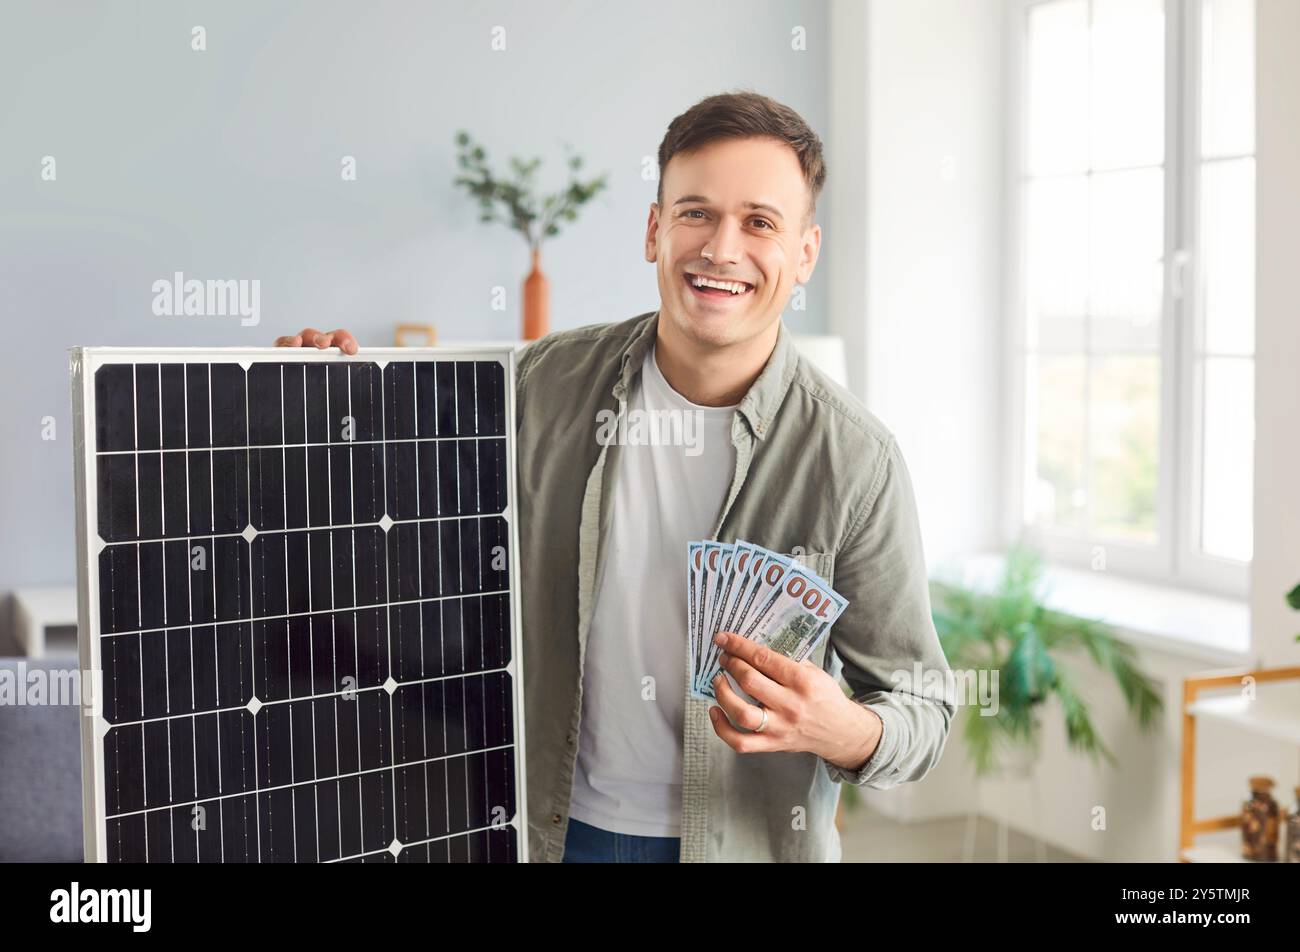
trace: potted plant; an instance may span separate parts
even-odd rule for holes
[[[1042,561],[1035,551],[1016,545],[1007,554],[1004,575],[995,591],[985,594],[941,582],[932,583],[935,623],[950,667],[956,670],[985,669],[997,672],[998,708],[996,715],[983,716],[975,705],[964,711],[963,734],[978,777],[1005,771],[1026,772],[1036,757],[1046,702],[1054,696],[1061,706],[1068,743],[1077,752],[1115,764],[1115,757],[1095,728],[1089,704],[1078,691],[1068,660],[1082,656],[1113,676],[1131,713],[1144,731],[1155,727],[1164,704],[1153,681],[1138,669],[1135,650],[1100,622],[1051,611],[1041,602]]]
[[[540,267],[540,248],[545,239],[558,235],[563,221],[574,222],[579,209],[607,186],[607,174],[583,182],[578,175],[583,163],[581,156],[571,154],[567,162],[570,174],[569,185],[559,193],[538,195],[535,174],[542,161],[539,157],[528,161],[515,156],[509,160],[514,179],[499,177],[489,167],[485,150],[463,130],[457,133],[456,142],[459,147],[458,164],[463,171],[454,181],[480,203],[480,222],[503,221],[526,238],[531,254],[531,270],[524,282],[523,338],[534,341],[549,331],[549,284]]]

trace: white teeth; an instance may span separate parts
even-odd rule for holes
[[[748,290],[748,286],[742,283],[721,281],[695,276],[691,276],[691,280],[695,287],[708,287],[730,291],[731,293],[736,294],[742,293]]]

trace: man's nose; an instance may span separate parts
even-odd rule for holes
[[[722,216],[712,236],[702,251],[703,256],[715,264],[723,263],[736,264],[740,259],[740,249],[741,245],[739,224],[730,216]]]

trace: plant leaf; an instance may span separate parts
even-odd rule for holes
[[[1144,730],[1159,725],[1164,700],[1156,684],[1139,669],[1136,649],[1098,620],[1073,617],[1046,608],[1042,591],[1043,566],[1041,558],[1026,546],[1014,546],[1008,553],[1004,576],[991,594],[978,593],[950,583],[931,581],[932,614],[941,645],[952,668],[995,671],[999,680],[998,715],[983,718],[973,706],[963,729],[977,773],[993,769],[1000,751],[1010,744],[1036,742],[1043,703],[1051,695],[1059,700],[1071,748],[1095,758],[1115,759],[1096,730],[1087,701],[1078,694],[1061,658],[1072,652],[1085,652],[1092,663],[1115,678],[1129,710]]]
[[[1114,766],[1116,758],[1096,732],[1087,704],[1074,690],[1071,677],[1063,670],[1058,670],[1055,692],[1064,714],[1066,723],[1067,741],[1072,749],[1087,754],[1095,761],[1102,756]]]

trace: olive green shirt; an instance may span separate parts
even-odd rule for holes
[[[709,702],[687,695],[683,729],[681,861],[839,861],[841,852],[834,820],[841,781],[881,789],[921,778],[939,761],[956,708],[948,700],[910,691],[915,663],[929,673],[949,671],[931,618],[927,575],[910,477],[893,436],[857,400],[797,353],[783,324],[768,362],[737,408],[730,432],[737,452],[735,473],[711,538],[733,543],[738,538],[798,556],[848,600],[848,606],[810,659],[847,683],[856,702],[870,705],[883,721],[883,733],[873,757],[857,772],[846,771],[809,752],[736,753],[715,734],[708,717]],[[562,860],[582,717],[583,662],[593,609],[596,572],[619,446],[597,437],[603,409],[625,414],[628,392],[657,333],[657,310],[630,320],[551,334],[521,351],[517,367],[517,456],[528,835],[532,861]],[[683,683],[689,683],[689,654],[683,650]]]

